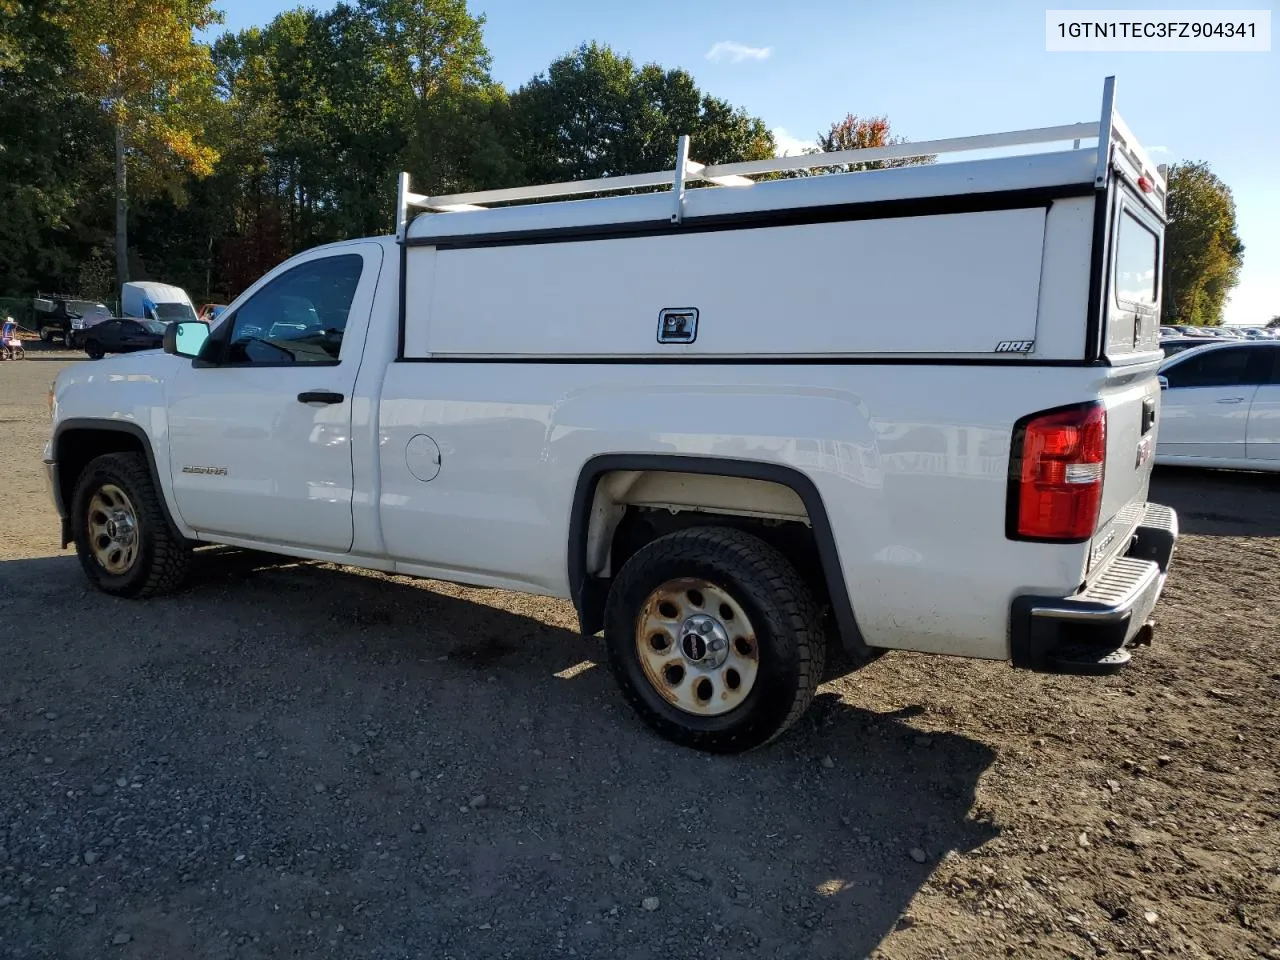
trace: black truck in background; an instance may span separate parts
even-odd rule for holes
[[[33,303],[33,326],[44,343],[61,338],[68,348],[73,346],[73,320],[78,320],[90,313],[109,313],[108,308],[101,302],[67,295],[37,293]]]

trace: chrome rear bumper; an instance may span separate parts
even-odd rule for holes
[[[1148,502],[1127,550],[1114,558],[1082,591],[1067,597],[1018,596],[1011,606],[1010,647],[1013,666],[1034,670],[1049,669],[1055,649],[1068,647],[1095,646],[1101,650],[1117,650],[1129,643],[1147,622],[1162,593],[1178,536],[1177,514],[1169,507]]]

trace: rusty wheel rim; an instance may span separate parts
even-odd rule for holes
[[[138,550],[138,525],[136,512],[127,495],[117,485],[105,484],[94,493],[88,507],[88,529],[91,553],[98,564],[110,574],[121,575],[128,572],[136,561]]]
[[[754,687],[759,667],[759,648],[755,631],[745,611],[728,591],[708,581],[696,578],[680,578],[665,582],[648,595],[636,620],[635,639],[638,656],[647,681],[667,702],[687,713],[699,716],[718,716],[741,705]]]

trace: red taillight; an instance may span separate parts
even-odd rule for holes
[[[1092,403],[1031,417],[1015,429],[1014,469],[1011,473],[1011,512],[1008,535],[1020,539],[1067,541],[1085,541],[1094,533],[1101,503],[1106,449],[1106,409],[1102,403]]]

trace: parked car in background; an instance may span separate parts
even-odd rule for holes
[[[1159,369],[1163,391],[1156,455],[1157,463],[1219,468],[1280,471],[1280,341],[1249,341],[1241,342],[1216,342],[1169,357]]]
[[[1175,336],[1161,339],[1160,346],[1166,357],[1172,356],[1185,350],[1200,346],[1221,342],[1219,338],[1208,337]]]
[[[56,338],[62,338],[68,347],[72,346],[73,330],[80,327],[84,317],[110,311],[100,302],[57,294],[37,294],[33,302],[34,326],[43,342],[51,342]]]
[[[71,328],[68,332],[65,341],[67,347],[71,349],[82,349],[86,336],[86,332],[101,323],[114,318],[111,310],[102,304],[97,304],[94,308],[72,320]]]
[[[83,333],[84,348],[90,359],[100,359],[108,353],[128,353],[142,350],[159,349],[162,345],[166,323],[155,320],[141,320],[130,318],[115,318],[100,322]]]
[[[211,323],[226,310],[227,305],[221,304],[206,303],[201,306],[197,314],[197,319],[206,323]]]

